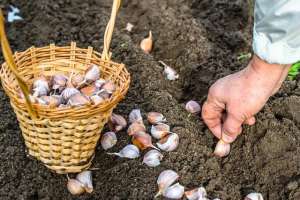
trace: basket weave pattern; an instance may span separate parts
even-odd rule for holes
[[[110,99],[98,105],[89,105],[78,107],[56,108],[52,108],[36,104],[32,104],[33,110],[37,114],[38,118],[34,119],[29,116],[25,101],[19,97],[20,88],[15,76],[6,63],[3,64],[0,73],[2,85],[6,93],[10,98],[10,102],[18,119],[29,154],[40,160],[49,168],[59,173],[72,173],[79,172],[89,167],[102,129],[118,102],[123,99],[128,89],[130,80],[130,76],[124,65],[105,60],[101,58],[101,54],[95,51],[91,47],[84,49],[76,47],[76,43],[72,42],[70,46],[59,47],[52,44],[49,46],[38,48],[32,47],[23,52],[14,54],[14,59],[19,73],[29,88],[35,77],[42,73],[47,76],[62,73],[69,76],[73,73],[79,73],[83,74],[89,64],[93,63],[100,67],[101,74],[101,78],[113,81],[117,88]]]

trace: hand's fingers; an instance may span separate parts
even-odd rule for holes
[[[250,125],[250,126],[255,124],[256,120],[255,121],[255,117],[251,117],[247,119],[244,121],[244,124]]]
[[[222,129],[222,137],[221,137],[224,142],[228,143],[232,143],[242,131],[242,127],[241,126],[243,122],[243,120],[240,120],[234,117],[233,115],[229,114],[228,114],[226,119],[223,124]]]
[[[222,114],[224,107],[222,107],[222,104],[219,105],[209,101],[206,101],[203,106],[202,109],[202,117],[204,121],[208,127],[215,136],[220,139],[221,137],[221,127],[222,121],[221,123]]]

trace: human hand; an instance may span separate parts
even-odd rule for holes
[[[214,135],[226,143],[232,143],[242,131],[242,124],[254,125],[255,121],[255,114],[259,112],[265,104],[271,95],[277,92],[288,73],[290,65],[268,64],[255,55],[251,60],[246,68],[236,73],[227,76],[218,80],[210,87],[207,99],[202,108],[202,118]]]

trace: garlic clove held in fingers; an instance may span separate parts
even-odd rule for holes
[[[134,159],[139,157],[140,155],[139,148],[134,145],[128,144],[130,145],[125,146],[120,152],[116,153],[107,153],[110,155],[116,155],[120,157],[125,158]]]
[[[143,123],[135,122],[133,123],[128,127],[127,132],[129,136],[131,136],[139,132],[145,132],[146,130],[146,128],[144,124]]]
[[[248,194],[245,198],[244,200],[263,200],[263,197],[261,193],[258,193],[255,192]]]
[[[223,157],[227,156],[230,152],[230,144],[224,142],[223,140],[219,140],[217,144],[216,145],[214,152],[215,155],[219,157]]]
[[[91,193],[93,192],[92,174],[92,172],[87,170],[88,171],[84,171],[78,174],[77,173],[76,179],[83,184],[84,188],[86,192]]]
[[[98,66],[94,64],[91,64],[88,68],[85,73],[85,77],[84,78],[87,83],[90,83],[95,81],[99,79],[100,77],[100,70]]]
[[[173,151],[178,147],[179,141],[179,137],[176,133],[172,133],[168,135],[160,140],[158,141],[160,142],[156,143],[159,148],[164,151],[169,151],[167,152]]]
[[[70,193],[74,195],[79,195],[85,192],[84,184],[79,181],[75,179],[68,179],[67,188]]]
[[[155,167],[159,165],[160,165],[160,161],[162,160],[163,156],[159,151],[154,149],[155,150],[151,150],[144,155],[143,162],[144,163],[148,166],[151,167]]]
[[[165,122],[166,120],[164,116],[160,113],[156,112],[149,112],[147,115],[147,119],[151,124],[155,124]]]
[[[150,135],[144,132],[139,132],[134,134],[132,140],[133,144],[140,148],[142,150],[149,148],[153,148],[159,150],[159,149],[152,144],[152,139]]]
[[[113,147],[117,142],[117,138],[115,133],[113,132],[107,132],[102,136],[101,141],[102,142],[100,142],[103,149],[106,150]]]
[[[188,200],[205,200],[205,199],[207,195],[207,193],[204,187],[201,187],[188,191],[185,192],[185,196],[186,196]]]
[[[194,114],[196,114],[200,112],[201,108],[199,104],[195,101],[192,100],[187,102],[185,107],[188,112]]]
[[[159,139],[160,139],[166,136],[170,131],[170,126],[166,124],[160,123],[156,125],[152,125],[151,130],[151,134],[154,138]]]
[[[125,118],[120,115],[113,113],[111,114],[113,115],[111,115],[109,123],[111,130],[116,132],[120,131],[126,127],[127,126],[127,122],[126,122]]]
[[[141,49],[145,52],[143,53],[149,54],[151,52],[153,45],[153,38],[152,33],[153,32],[149,31],[149,36],[141,41],[140,45]]]
[[[68,105],[73,106],[81,106],[89,104],[90,102],[88,98],[80,93],[77,93],[73,95],[69,98],[68,103]]]
[[[142,123],[143,121],[143,120],[140,109],[134,109],[130,112],[129,117],[129,122],[131,123],[138,122]]]
[[[182,184],[177,183],[169,187],[163,192],[163,196],[169,199],[181,199],[184,194],[184,186],[180,185]]]
[[[155,197],[159,196],[171,185],[179,178],[179,176],[175,171],[171,170],[163,170],[158,177],[157,182],[158,187],[159,191],[158,192],[155,196]]]

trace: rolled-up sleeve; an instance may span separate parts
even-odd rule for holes
[[[254,17],[253,40],[253,49],[254,53],[264,60],[269,63],[284,64],[291,64],[300,60],[300,0],[256,0],[255,5]]]

